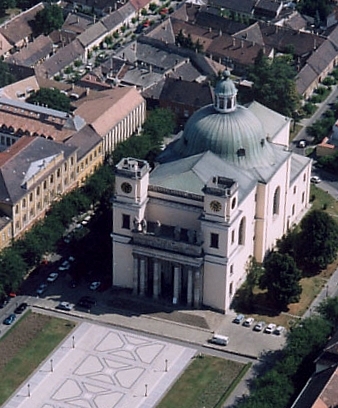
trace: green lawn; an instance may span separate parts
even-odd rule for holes
[[[75,324],[66,320],[38,314],[28,311],[11,329],[0,341],[0,378],[2,379],[0,383],[0,407],[25,380],[73,329]]]
[[[221,408],[221,407],[231,392],[240,381],[250,367],[250,364],[245,365],[240,363],[211,356],[202,355],[201,357],[196,357],[160,403],[156,408],[171,408],[175,407],[184,408],[199,408],[203,407],[214,408]]]

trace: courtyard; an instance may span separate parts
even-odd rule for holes
[[[63,408],[73,406],[87,408],[123,408],[154,407],[184,370],[196,353],[196,349],[183,347],[175,344],[90,323],[82,322],[38,368],[5,404],[3,408]]]

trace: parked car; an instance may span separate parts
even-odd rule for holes
[[[24,302],[22,303],[16,307],[16,309],[14,311],[15,314],[20,314],[24,312],[28,306],[28,304]]]
[[[234,319],[233,322],[237,324],[241,324],[245,318],[246,317],[242,314],[238,314]]]
[[[285,330],[286,329],[282,326],[277,326],[275,330],[274,329],[274,334],[279,335],[281,335]]]
[[[54,272],[50,274],[47,279],[48,282],[54,282],[58,277],[58,273],[56,272]]]
[[[258,332],[263,330],[265,326],[265,322],[264,321],[260,321],[254,326],[253,330]]]
[[[74,305],[68,302],[63,301],[59,303],[56,307],[58,309],[67,311],[71,311],[74,307]]]
[[[11,325],[16,319],[16,315],[13,313],[11,314],[7,317],[4,319],[3,324],[7,325]]]
[[[254,320],[254,318],[253,317],[249,317],[245,319],[243,323],[243,326],[248,327],[249,327],[253,324]]]
[[[37,294],[39,295],[43,294],[46,290],[47,289],[47,285],[46,283],[42,283],[38,288],[36,291]]]
[[[65,271],[71,268],[69,267],[71,266],[68,260],[65,260],[58,269],[60,270],[58,271]]]
[[[96,290],[100,287],[101,283],[100,281],[94,281],[96,282],[92,282],[89,287],[91,291],[92,290],[94,291]]]
[[[301,148],[305,148],[307,145],[307,141],[303,139],[302,139],[298,141],[297,146],[297,147]]]
[[[321,179],[317,176],[312,176],[310,179],[311,182],[315,184],[317,184],[321,182]]]
[[[271,323],[267,325],[264,331],[266,332],[264,333],[270,334],[274,332],[277,326],[275,325],[277,324]]]
[[[228,336],[218,335],[220,334],[215,334],[210,340],[211,343],[219,345],[224,346],[228,345],[229,341],[229,337]]]

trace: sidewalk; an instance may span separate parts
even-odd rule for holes
[[[316,313],[316,310],[320,303],[328,297],[336,297],[338,294],[338,269],[336,269],[332,276],[328,279],[327,283],[323,288],[319,294],[314,300],[311,304],[308,310],[304,313],[303,318],[309,317],[314,313]]]

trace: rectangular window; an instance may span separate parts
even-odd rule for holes
[[[232,276],[234,272],[234,268],[233,263],[230,267],[230,276]]]
[[[125,229],[130,229],[130,215],[124,214],[122,214],[122,228]]]
[[[233,244],[235,240],[235,232],[236,231],[232,230],[231,237],[231,243]]]
[[[211,233],[210,238],[210,247],[213,248],[219,248],[219,235],[214,233]]]

